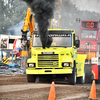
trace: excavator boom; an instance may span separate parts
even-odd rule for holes
[[[23,29],[21,30],[22,32],[22,40],[27,40],[27,34],[28,30],[31,36],[32,34],[34,33],[32,32],[36,30],[34,20],[33,14],[32,16],[31,12],[31,8],[28,8],[25,18],[24,25],[23,24]]]

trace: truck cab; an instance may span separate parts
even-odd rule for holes
[[[87,57],[83,55],[83,57],[78,55],[77,54],[77,49],[79,46],[79,40],[76,39],[76,35],[75,30],[71,29],[49,29],[48,31],[49,33],[48,38],[49,36],[52,40],[51,46],[44,49],[43,50],[42,45],[39,36],[37,32],[34,32],[33,37],[31,52],[31,59],[30,57],[27,61],[28,65],[26,70],[27,78],[29,82],[35,82],[36,78],[36,76],[41,77],[47,77],[51,79],[54,75],[56,78],[63,78],[67,77],[69,85],[70,84],[75,84],[76,82],[76,78],[84,76],[84,65],[85,57]],[[79,57],[82,57],[81,61],[79,61]],[[81,69],[80,71],[78,70]],[[83,72],[80,72],[81,71]]]
[[[79,36],[80,42],[80,46],[78,50],[78,53],[83,54],[87,54],[86,63],[87,64],[91,64],[91,59],[96,57],[97,56],[98,48],[99,33],[99,22],[97,21],[91,21],[81,20],[80,25]]]
[[[77,53],[80,54],[86,54],[87,56],[86,60],[85,61],[86,78],[87,83],[90,83],[93,79],[98,80],[100,80],[100,66],[98,62],[100,61],[98,61],[99,55],[99,50],[100,46],[99,41],[99,33],[100,35],[99,28],[99,21],[95,21],[81,20],[80,23],[79,36],[80,42],[80,46]]]

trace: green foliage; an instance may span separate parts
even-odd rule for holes
[[[7,29],[14,25],[15,25],[21,21],[24,20],[25,14],[27,10],[27,5],[23,2],[22,2],[19,0],[12,0],[12,2],[5,5],[4,4],[4,0],[0,0],[0,34],[5,34],[7,31]]]

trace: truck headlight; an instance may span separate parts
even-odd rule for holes
[[[63,63],[62,66],[65,67],[69,67],[70,64],[68,63]]]
[[[29,66],[27,67],[35,67],[35,63],[31,63],[27,65]]]
[[[66,62],[61,64],[63,65],[61,66],[66,67],[71,67],[72,65],[72,63]]]

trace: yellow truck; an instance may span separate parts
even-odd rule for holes
[[[30,57],[27,61],[27,67],[26,71],[27,77],[28,82],[34,82],[36,81],[36,77],[38,77],[42,79],[46,78],[50,80],[54,77],[58,79],[63,79],[68,81],[68,83],[73,85],[77,82],[76,81],[80,83],[84,83],[85,81],[85,74],[84,65],[86,57],[86,55],[84,54],[77,54],[77,48],[79,48],[80,41],[77,39],[76,35],[75,30],[71,29],[50,29],[48,30],[49,34],[49,35],[47,36],[52,38],[52,42],[50,47],[48,48],[47,46],[44,50],[42,47],[42,45],[38,34],[37,31],[34,31],[33,34],[31,52],[31,59]]]

